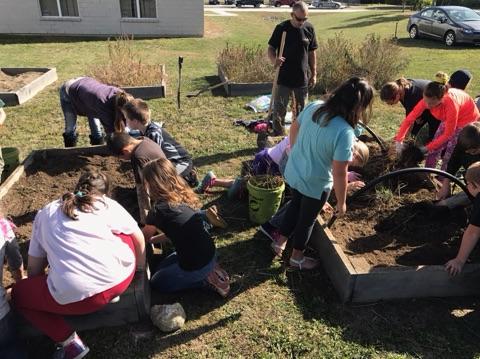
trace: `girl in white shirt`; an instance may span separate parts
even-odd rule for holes
[[[106,175],[99,171],[92,169],[82,174],[73,193],[65,193],[61,199],[51,202],[38,212],[35,219],[29,248],[28,267],[28,278],[15,285],[12,293],[14,306],[26,319],[57,343],[61,358],[81,358],[87,354],[89,350],[63,318],[64,315],[79,315],[97,311],[126,290],[133,278],[135,270],[144,270],[145,264],[144,237],[136,222],[128,212],[115,201],[107,197],[109,183]],[[48,264],[48,275],[44,272]]]

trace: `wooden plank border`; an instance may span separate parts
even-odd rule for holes
[[[348,256],[339,245],[332,233],[320,216],[319,216],[310,241],[312,245],[317,251],[325,269],[338,293],[342,302],[372,302],[382,300],[427,297],[440,297],[480,295],[480,264],[466,264],[461,274],[454,277],[449,276],[442,265],[397,266],[385,267],[372,267],[364,260]]]
[[[224,85],[224,88],[227,96],[256,96],[268,94],[271,94],[273,84],[270,82],[248,83],[243,83],[229,82]],[[221,65],[217,65],[219,79],[223,82],[229,81]]]
[[[13,106],[22,104],[30,99],[43,89],[57,80],[57,75],[56,68],[0,68],[4,73],[15,75],[30,71],[43,72],[43,74],[18,90],[13,92],[0,92],[0,98],[4,101],[7,106]]]

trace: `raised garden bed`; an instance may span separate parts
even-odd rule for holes
[[[56,68],[0,68],[0,98],[4,101],[7,106],[13,106],[21,104],[34,97],[37,93],[50,84],[57,80]]]
[[[111,181],[111,196],[125,207],[138,220],[138,208],[133,176],[129,163],[123,162],[108,154],[104,146],[93,147],[61,149],[49,149],[32,152],[25,160],[8,178],[0,188],[0,199],[2,200],[4,213],[10,215],[18,228],[18,238],[25,258],[28,250],[28,242],[31,234],[33,220],[37,211],[51,201],[60,198],[63,193],[74,188],[82,169],[92,165],[107,173]],[[150,308],[150,290],[146,273],[137,273],[132,283],[119,301],[108,305],[101,311],[87,315],[69,317],[68,319],[77,330],[92,329],[105,326],[113,326],[136,322],[148,316]],[[4,284],[8,285],[11,279],[5,269]]]
[[[223,69],[221,65],[218,65],[218,75],[222,83],[223,82],[227,82],[224,86],[225,91],[228,96],[255,96],[267,94],[270,94],[272,90],[272,82],[246,83],[240,83],[234,82],[229,80]]]
[[[126,92],[137,98],[142,98],[140,99],[148,100],[156,98],[166,98],[166,85],[162,79],[162,83],[160,85],[152,86],[144,86],[126,87],[122,87]]]
[[[471,263],[466,264],[461,274],[451,278],[444,268],[444,264],[457,253],[468,216],[463,209],[447,213],[434,207],[430,202],[434,197],[434,190],[418,176],[385,183],[359,200],[351,203],[346,216],[337,220],[329,230],[320,216],[310,242],[318,252],[323,264],[343,302],[368,302],[391,299],[438,296],[442,297],[453,296],[476,295],[480,294],[480,250],[474,251],[470,257]],[[390,157],[370,146],[373,155],[363,174],[366,180],[378,177],[385,168],[391,165]],[[396,189],[401,190],[401,195],[396,194]]]

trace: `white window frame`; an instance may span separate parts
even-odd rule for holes
[[[156,19],[158,18],[157,3],[155,0],[155,17],[141,17],[140,4],[140,0],[135,0],[136,9],[137,16],[135,17],[122,17],[122,19],[135,19],[147,21]],[[56,0],[58,1],[60,0]]]
[[[51,18],[55,19],[59,19],[61,18],[67,20],[69,20],[80,19],[80,10],[78,7],[78,0],[76,0],[77,2],[77,9],[79,13],[79,15],[77,16],[69,16],[71,15],[65,16],[64,15],[63,16],[61,7],[60,0],[56,0],[57,7],[58,13],[60,15],[43,15],[42,13],[42,9],[41,5],[40,0],[38,0],[38,5],[40,12],[42,18],[51,19]]]

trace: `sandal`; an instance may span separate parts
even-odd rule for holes
[[[300,260],[296,260],[292,258],[289,259],[289,264],[291,268],[301,270],[309,270],[314,269],[319,266],[319,262],[317,259],[305,256]]]
[[[281,258],[286,247],[286,242],[282,245],[277,244],[275,241],[272,241],[271,245],[270,247],[275,256]]]

